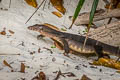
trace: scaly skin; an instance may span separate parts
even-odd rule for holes
[[[58,30],[52,28],[47,25],[42,24],[44,25],[35,24],[37,25],[29,26],[28,29],[31,30],[35,31],[40,32],[41,35],[51,38],[56,41],[63,45],[64,49],[66,53],[69,53],[70,50],[80,53],[85,54],[90,54],[97,53],[99,58],[102,57],[103,57],[103,53],[105,53],[112,54],[116,56],[120,56],[120,51],[118,47],[112,46],[101,42],[90,38],[87,39],[86,45],[83,50],[80,49],[82,49],[85,38],[85,36],[81,36],[69,33],[62,32]]]

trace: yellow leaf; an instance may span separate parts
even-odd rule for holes
[[[35,8],[37,8],[37,4],[36,0],[25,0],[27,4],[28,4],[34,7]]]
[[[100,65],[108,67],[113,68],[120,70],[120,62],[118,61],[117,63],[116,60],[112,59],[101,58],[97,61],[95,61],[91,64],[96,65]]]
[[[52,13],[58,17],[61,18],[62,16],[59,12],[53,11]]]
[[[65,14],[66,10],[63,5],[63,0],[50,0],[50,1],[55,8],[62,13]]]

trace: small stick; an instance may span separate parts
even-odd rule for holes
[[[42,2],[35,11],[26,22],[25,25],[32,17],[38,10],[41,6],[45,0],[42,1]]]
[[[62,74],[60,70],[59,70],[57,75],[55,79],[53,80],[58,80],[59,79],[61,74]]]
[[[1,53],[3,54],[0,54],[1,55],[21,55],[19,54],[7,54]]]
[[[51,54],[53,54],[52,50],[48,48],[44,47],[42,48],[45,49],[49,51],[50,51]]]
[[[10,0],[9,5],[9,9],[11,5],[11,0]]]
[[[45,0],[44,6],[43,7],[43,11],[45,9],[46,1],[48,0]]]
[[[84,43],[82,47],[81,52],[83,50],[86,44],[88,38],[89,30],[91,28],[89,28],[85,38]]]

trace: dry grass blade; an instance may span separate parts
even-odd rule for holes
[[[3,62],[4,66],[5,65],[12,69],[11,65],[9,64],[8,63],[5,59]]]
[[[30,17],[26,22],[25,24],[28,22],[37,11],[41,6],[44,2],[46,0],[43,0],[41,4],[40,4],[36,10]]]
[[[9,9],[11,5],[11,0],[10,0],[9,5]]]
[[[21,55],[19,54],[10,54],[0,53],[0,55]]]

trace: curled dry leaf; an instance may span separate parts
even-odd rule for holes
[[[21,67],[20,72],[25,73],[25,66],[22,62],[21,64]]]
[[[58,17],[61,18],[62,16],[59,12],[53,11],[52,13]]]
[[[36,0],[25,0],[26,2],[26,3],[35,8],[37,8],[37,4]]]
[[[62,13],[65,14],[66,10],[63,5],[63,0],[50,0],[50,1],[55,8]]]
[[[12,69],[11,65],[9,64],[8,63],[5,59],[3,62],[4,66],[5,65]]]
[[[15,33],[11,30],[7,30],[12,34],[13,34]]]

